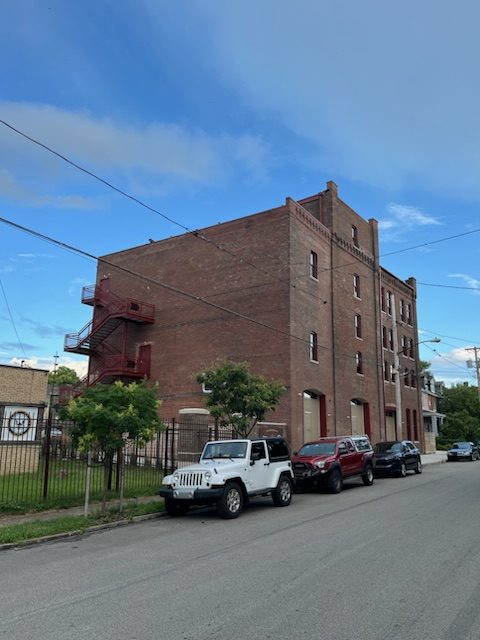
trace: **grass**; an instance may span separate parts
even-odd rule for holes
[[[130,520],[136,516],[151,514],[163,511],[164,506],[162,502],[152,502],[139,505],[127,505],[121,512],[117,509],[110,509],[103,514],[99,513],[93,514],[86,518],[82,516],[66,516],[48,520],[28,522],[0,527],[0,544],[12,543],[17,544],[40,537],[76,531],[83,532],[89,527],[96,525],[109,523],[127,519]]]
[[[52,459],[50,463],[47,498],[43,500],[44,465],[42,461],[37,471],[33,473],[15,474],[0,476],[0,513],[7,514],[42,510],[54,508],[66,508],[82,504],[84,500],[86,466],[84,461],[72,459]],[[154,467],[135,467],[127,465],[125,469],[124,484],[124,497],[129,498],[152,495],[158,491],[162,480],[162,470]],[[103,483],[103,467],[99,465],[92,466],[90,499],[94,501],[101,500]],[[118,492],[110,491],[107,495],[107,500],[118,497]],[[115,486],[115,473],[112,480],[112,486]]]

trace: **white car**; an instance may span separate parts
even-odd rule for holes
[[[278,436],[253,440],[245,439],[226,440],[207,442],[197,464],[178,469],[172,474],[164,477],[162,489],[158,492],[165,499],[165,509],[169,515],[178,515],[186,512],[191,505],[216,505],[219,514],[225,518],[237,518],[250,497],[270,494],[275,505],[280,507],[289,505],[292,497],[294,477],[287,442]]]

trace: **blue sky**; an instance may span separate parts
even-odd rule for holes
[[[473,370],[466,368],[467,348],[480,344],[480,276],[477,259],[480,236],[480,128],[478,124],[480,89],[478,82],[480,7],[474,1],[436,2],[421,0],[403,2],[324,0],[273,0],[230,2],[211,0],[121,0],[19,0],[0,4],[0,118],[138,198],[188,228],[200,228],[283,204],[286,195],[298,199],[323,190],[328,179],[337,182],[340,196],[363,217],[379,219],[382,265],[401,278],[417,278],[420,340],[441,337],[441,344],[421,344],[421,357],[430,361],[437,379],[474,382]],[[0,125],[0,216],[98,255],[181,233],[180,227],[146,210]],[[84,372],[86,359],[63,353],[63,334],[80,329],[91,318],[91,309],[80,303],[81,286],[95,282],[95,263],[0,223],[0,363],[19,363],[23,358],[32,366],[51,368],[57,351],[60,363]]]

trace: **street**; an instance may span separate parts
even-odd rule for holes
[[[84,640],[91,637],[106,640],[223,640],[308,638],[324,640],[477,640],[480,636],[480,462],[429,465],[421,476],[379,479],[369,488],[356,481],[346,483],[342,494],[297,493],[288,508],[274,508],[269,498],[259,498],[236,520],[219,520],[214,510],[200,510],[178,519],[163,518],[79,538],[0,553],[0,636],[12,640]]]

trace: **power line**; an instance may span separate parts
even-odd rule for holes
[[[306,345],[310,345],[310,341],[296,335],[270,325],[208,300],[203,297],[192,294],[169,284],[119,265],[104,258],[98,257],[84,250],[46,235],[38,231],[29,228],[2,217],[0,217],[1,222],[22,232],[52,244],[86,259],[93,260],[99,263],[113,268],[144,281],[158,286],[176,295],[184,297],[197,303],[203,304],[222,312],[232,315],[237,318],[247,321],[295,340]],[[368,357],[363,357],[363,362],[375,366],[383,366],[383,363]],[[357,356],[336,351],[336,355],[344,357],[355,361]],[[317,344],[318,348],[324,351],[333,352],[333,348]]]
[[[0,123],[12,131],[47,151],[68,164],[149,211],[163,218],[167,221],[175,225],[187,233],[213,246],[217,249],[246,264],[266,275],[283,282],[287,282],[289,286],[309,295],[319,298],[307,290],[298,288],[296,284],[291,282],[287,278],[282,278],[260,267],[251,261],[236,254],[202,234],[198,229],[194,230],[179,222],[124,190],[116,186],[104,178],[80,165],[51,147],[27,134],[1,118]],[[451,240],[480,232],[480,228],[474,230],[441,238],[380,255],[378,259]],[[341,264],[324,269],[320,269],[321,273],[356,265],[358,261]],[[479,290],[475,288],[424,283],[417,283],[426,286],[474,290]],[[273,256],[268,257],[279,261],[279,257]],[[231,246],[236,246],[234,242]]]
[[[480,293],[480,286],[478,287],[470,287],[455,285],[449,285],[430,283],[417,282],[418,285],[425,286],[441,288],[452,289],[469,290],[476,291]]]
[[[91,177],[123,196],[134,202],[149,211],[163,218],[169,222],[175,225],[187,233],[213,246],[217,249],[248,265],[266,275],[284,282],[288,282],[289,286],[296,289],[296,285],[285,278],[282,278],[263,269],[247,259],[237,255],[228,249],[202,234],[198,229],[194,230],[181,223],[141,200],[135,196],[116,186],[104,178],[80,165],[64,155],[42,142],[30,136],[4,120],[0,118],[0,123],[12,131],[40,147],[87,175]],[[306,294],[313,295],[310,292],[303,290]],[[276,260],[280,262],[279,258],[275,257]],[[234,242],[230,244],[236,246]]]
[[[5,290],[1,278],[0,280],[0,284],[8,313],[19,345],[26,360],[28,359],[24,346],[18,332],[12,313],[10,308]]]

